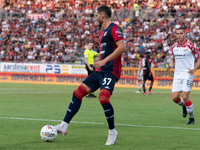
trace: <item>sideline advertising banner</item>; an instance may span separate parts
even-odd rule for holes
[[[40,73],[41,71],[41,64],[21,63],[8,63],[2,62],[1,65],[1,71],[4,72],[31,72],[29,73],[35,72]]]
[[[87,78],[87,75],[64,74],[60,74],[38,73],[27,73],[9,72],[0,72],[0,82],[4,82],[21,83],[30,83],[49,84],[53,84],[72,85],[80,85],[85,78]],[[171,77],[167,78],[161,77],[155,77],[154,79],[154,83],[153,87],[155,88],[164,89],[171,89],[172,87],[173,78]],[[137,77],[123,76],[122,76],[120,80],[116,83],[116,87],[122,87],[137,88]],[[199,79],[194,79],[193,86],[192,90],[200,90],[200,79],[198,78]],[[149,86],[149,82],[147,82],[146,84],[147,88]]]
[[[172,69],[169,71],[168,72],[166,68],[151,68],[151,70],[153,74],[154,77],[169,78],[173,78],[174,74],[174,69]],[[122,69],[121,76],[137,77],[137,75],[139,68],[123,67]],[[199,79],[198,78],[200,79],[200,70],[196,70],[194,76],[195,79]]]
[[[0,71],[5,72],[23,72],[36,73],[40,73],[63,74],[78,74],[87,75],[87,72],[85,68],[85,65],[67,64],[43,64],[25,63],[8,63],[2,62],[0,67]]]

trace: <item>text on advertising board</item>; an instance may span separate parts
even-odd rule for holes
[[[40,65],[33,65],[29,64],[31,65],[27,64],[20,64],[14,63],[16,64],[4,64],[3,70],[4,69],[3,71],[7,71],[20,72],[40,72]]]
[[[60,73],[64,74],[68,74],[69,72],[68,66],[66,65],[46,65],[46,73],[55,73],[62,74]]]

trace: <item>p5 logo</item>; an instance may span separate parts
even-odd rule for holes
[[[61,69],[60,65],[47,65],[46,69],[46,73],[61,73]]]

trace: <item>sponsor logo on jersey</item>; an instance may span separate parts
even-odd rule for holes
[[[175,59],[185,59],[185,54],[176,54],[174,55]]]
[[[187,49],[183,50],[186,52],[189,50]]]
[[[107,33],[107,30],[104,34],[105,37]]]
[[[107,43],[103,43],[102,42],[101,47],[107,46]]]
[[[105,50],[104,50],[100,52],[100,54],[104,54],[105,52]]]
[[[122,29],[118,26],[116,27],[119,29],[114,32],[119,34],[118,37],[123,38],[123,36]]]

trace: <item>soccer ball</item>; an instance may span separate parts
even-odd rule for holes
[[[41,137],[44,141],[49,142],[54,141],[56,139],[57,135],[57,131],[55,127],[51,125],[46,125],[41,129],[40,134]]]

